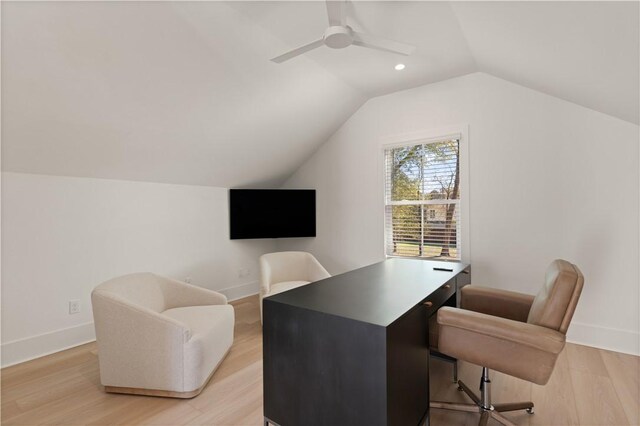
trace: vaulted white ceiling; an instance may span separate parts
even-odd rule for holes
[[[640,122],[640,27],[639,2],[612,2],[602,1],[572,2],[541,1],[537,2],[478,2],[452,3],[453,10],[458,18],[465,37],[481,71],[637,124]]]
[[[319,38],[327,25],[325,2],[286,2],[2,2],[2,169],[8,171],[221,186],[276,185],[289,175],[368,98],[477,71],[482,71],[637,124],[639,120],[639,23],[637,2],[494,2],[349,2],[347,23],[356,29],[416,45],[416,52],[408,58],[353,46],[338,51],[323,47],[279,65],[268,59]],[[407,65],[401,73],[392,68],[398,61]]]

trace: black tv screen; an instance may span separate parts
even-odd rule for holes
[[[315,190],[301,189],[282,190],[264,189],[230,189],[229,195],[230,217],[230,239],[237,239],[316,237],[316,213]]]

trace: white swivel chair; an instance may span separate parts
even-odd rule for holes
[[[234,323],[234,308],[228,304],[225,296],[219,293],[149,273],[136,273],[116,278],[101,284],[94,289],[91,295],[96,334],[101,382],[107,392],[186,398],[198,395],[223,359],[233,343]]]
[[[290,251],[288,252],[279,252],[266,254],[260,257],[261,284],[260,291],[260,301],[261,319],[262,317],[262,299],[266,297],[299,287],[307,284],[327,278],[331,276],[321,264],[317,260],[314,256],[306,252]]]

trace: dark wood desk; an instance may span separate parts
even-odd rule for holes
[[[468,265],[460,263],[405,259],[391,259],[266,298],[263,302],[264,422],[284,426],[416,425],[429,419],[428,319],[442,304],[456,304],[456,289],[470,280]],[[434,271],[433,267],[450,268],[452,272]]]

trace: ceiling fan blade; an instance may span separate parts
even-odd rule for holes
[[[346,7],[345,0],[326,0],[326,4],[328,16],[329,24],[331,26],[346,26]]]
[[[284,54],[271,59],[274,63],[281,63],[316,48],[324,45],[323,39],[318,40],[298,48]]]
[[[353,32],[353,38],[354,36],[353,44],[364,47],[366,47],[408,56],[414,52],[415,46],[367,34],[355,32]]]

